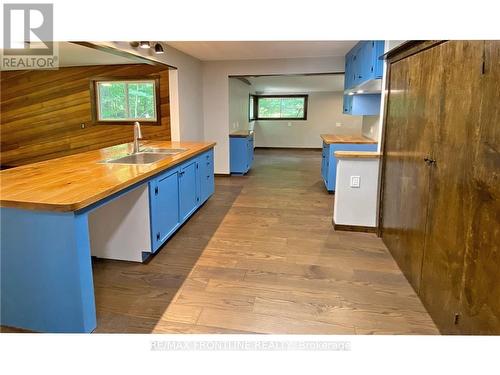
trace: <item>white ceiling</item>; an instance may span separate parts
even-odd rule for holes
[[[59,42],[58,44],[59,52],[59,67],[81,66],[102,65],[125,64],[137,64],[137,61],[132,60],[125,57],[119,56],[95,49],[67,42]]]
[[[283,76],[270,76],[244,77],[251,82],[253,90],[259,93],[303,93],[314,92],[337,91],[343,91],[344,87],[344,74],[337,74],[333,75],[305,75]]]
[[[355,45],[357,41],[212,41],[208,42],[196,41],[179,41],[175,42],[165,42],[169,45],[187,54],[195,57],[203,61],[214,60],[237,60],[260,59],[293,58],[344,56]]]

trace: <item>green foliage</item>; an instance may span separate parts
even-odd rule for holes
[[[304,114],[305,98],[301,97],[267,97],[260,97],[258,101],[258,118],[303,118]]]
[[[99,93],[100,119],[105,120],[132,120],[151,119],[155,118],[155,89],[154,82],[99,82],[98,87]]]

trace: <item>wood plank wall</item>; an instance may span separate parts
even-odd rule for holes
[[[96,77],[122,77],[155,74],[160,76],[161,125],[142,125],[144,139],[171,140],[168,69],[142,64],[116,65],[60,68],[54,71],[10,71],[1,73],[0,124],[0,164],[2,168],[17,166],[133,141],[133,128],[129,125],[92,125],[90,89],[90,80]],[[85,124],[83,130],[80,124]]]

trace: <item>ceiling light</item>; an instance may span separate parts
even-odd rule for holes
[[[354,92],[349,92],[348,95],[352,95],[350,96],[354,95]]]
[[[364,93],[364,90],[358,90],[357,93],[360,94]]]
[[[150,48],[150,43],[147,41],[140,41],[139,46],[141,48],[145,49]]]
[[[158,54],[163,54],[164,52],[164,50],[161,44],[160,43],[156,43],[154,47],[155,53]]]

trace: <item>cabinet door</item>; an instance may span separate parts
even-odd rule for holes
[[[374,78],[377,79],[382,78],[383,74],[383,68],[384,60],[379,58],[384,54],[384,50],[385,42],[383,41],[374,41],[374,48],[373,55],[374,61],[373,66]]]
[[[247,138],[241,137],[230,137],[230,169],[231,173],[240,173],[242,174],[248,172],[249,162],[248,157],[249,153],[248,142]]]
[[[439,103],[442,92],[439,83],[443,65],[437,68],[429,59],[430,49],[428,53],[417,54],[391,64],[384,150],[385,156],[382,185],[381,219],[382,237],[402,271],[416,291],[420,291],[422,263],[429,197],[429,179],[430,169],[423,161],[430,153],[434,138],[434,124],[438,123]]]
[[[179,201],[181,222],[183,222],[196,210],[199,201],[197,181],[198,171],[198,160],[191,160],[181,166],[179,172],[179,194],[180,198]]]
[[[169,238],[178,227],[180,222],[179,207],[179,193],[178,172],[175,170],[157,178],[150,184],[151,204],[151,216],[152,238],[153,248],[155,252],[163,242]]]
[[[483,163],[476,163],[479,127],[483,125],[480,118],[481,98],[481,83],[485,78],[481,72],[484,43],[475,41],[449,41],[421,53],[421,76],[429,76],[428,89],[425,94],[429,99],[440,103],[439,108],[434,108],[437,112],[434,146],[431,155],[436,161],[430,168],[431,172],[429,209],[422,271],[421,298],[442,333],[460,333],[460,318],[455,325],[455,313],[460,314],[460,298],[463,286],[463,275],[466,244],[470,244],[475,255],[471,257],[472,273],[479,265],[478,258],[493,250],[491,246],[499,246],[487,241],[478,246],[487,237],[493,238],[492,230],[495,222],[494,201],[491,188],[499,191],[490,175],[494,171],[493,156],[489,160],[493,168],[478,174],[474,171]],[[495,282],[484,283],[486,272],[492,265],[487,256],[483,258],[483,270],[478,273],[483,295],[487,299],[495,290]],[[477,289],[466,288],[464,298],[472,300],[479,295]],[[482,120],[488,121],[487,117],[498,114],[498,103],[491,102],[490,112]],[[483,144],[493,140],[495,132],[491,129],[492,138],[482,140]],[[486,161],[489,152],[486,146],[482,151]],[[424,113],[432,108],[419,108]],[[483,308],[479,305],[476,314]],[[470,242],[470,236],[475,236],[474,240]],[[494,304],[499,307],[498,299]]]
[[[352,87],[353,75],[353,55],[351,51],[345,55],[345,63],[344,84],[344,89],[346,90],[351,88]]]
[[[352,56],[353,54],[352,60],[351,83],[351,87],[358,85],[359,81],[358,77],[360,74],[360,70],[361,48],[361,43],[358,43],[353,49]]]
[[[200,167],[199,168],[200,190],[200,204],[206,201],[214,192],[214,178],[213,155],[213,151],[211,150],[201,155],[199,162]]]
[[[499,101],[500,95],[500,41],[476,41],[484,45],[484,56],[485,62],[478,97],[480,101],[478,118],[473,118],[473,113],[469,115],[470,124],[475,124],[475,130],[467,133],[475,142],[471,148],[459,151],[461,157],[470,156],[465,182],[470,190],[470,199],[464,198],[469,202],[465,216],[468,220],[470,229],[465,239],[466,250],[462,293],[459,324],[461,333],[488,334],[500,334],[500,185],[498,179],[498,172],[500,168],[499,152],[500,148],[500,133],[499,129],[500,119]],[[463,111],[467,111],[471,107],[465,106]]]

